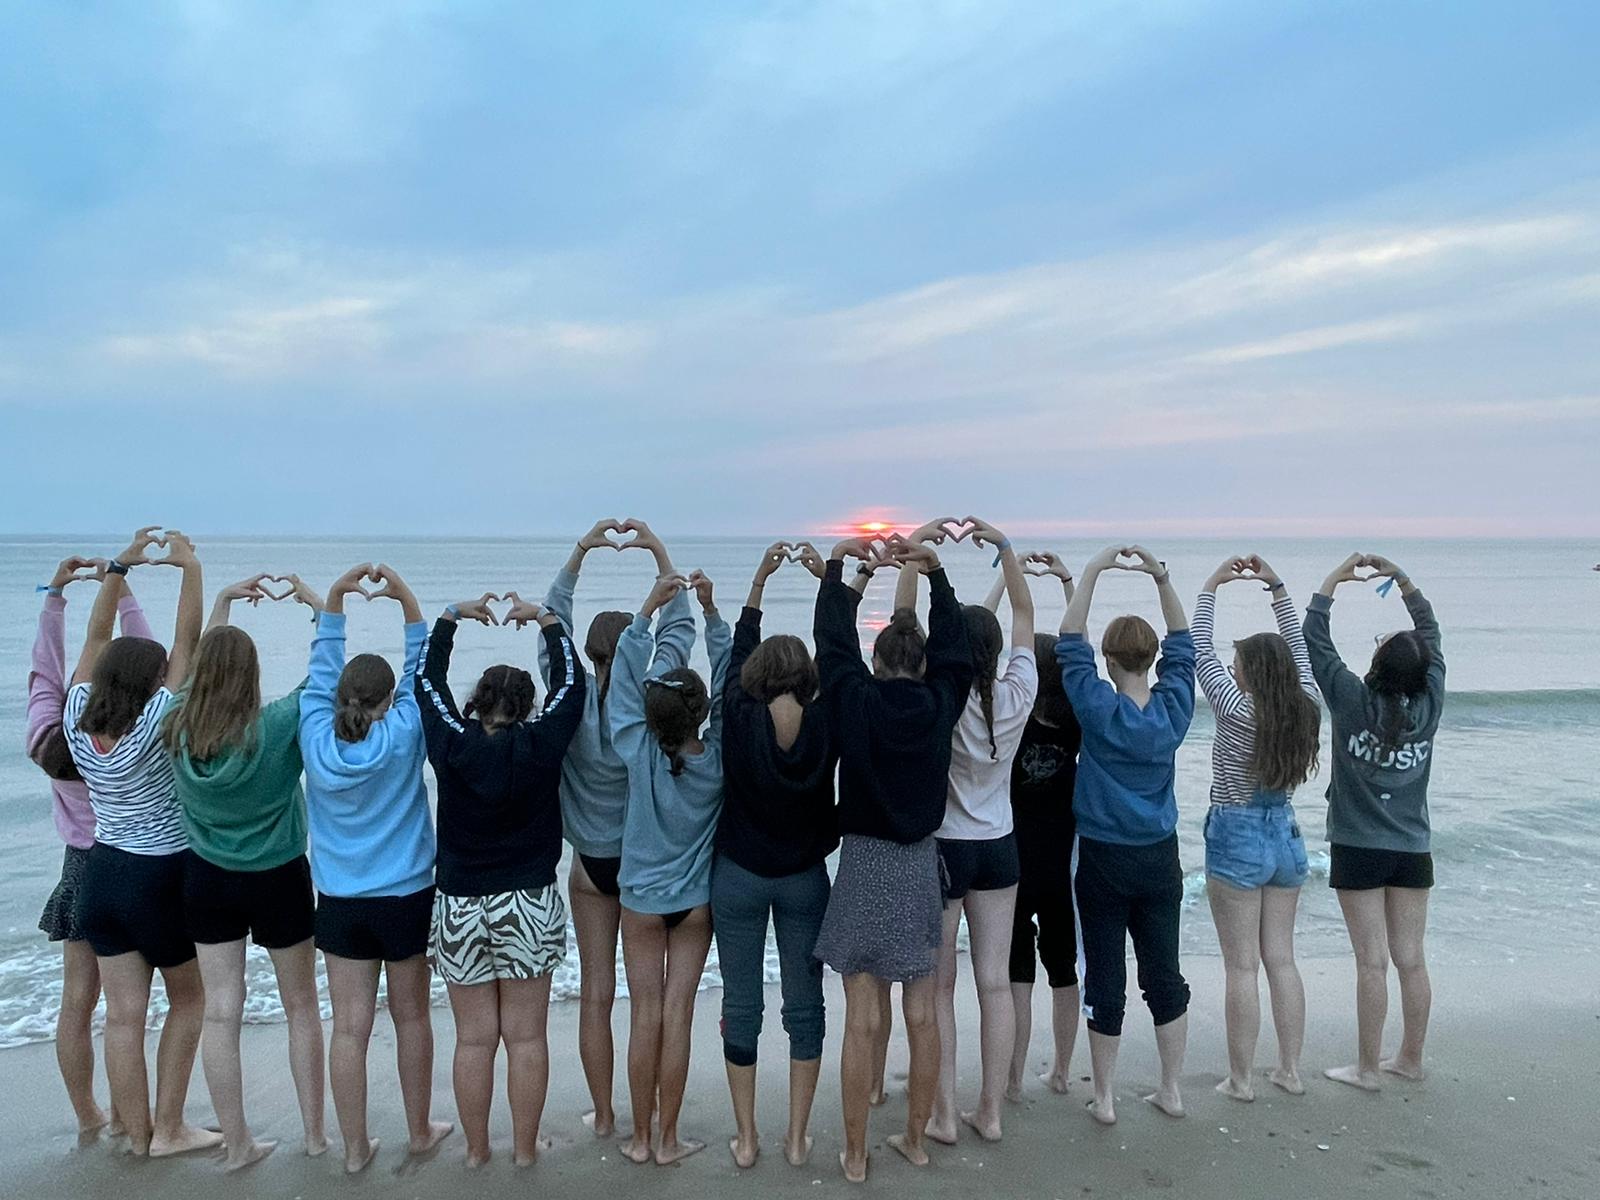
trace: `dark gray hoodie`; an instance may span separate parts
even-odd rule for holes
[[[1327,835],[1331,844],[1419,853],[1430,852],[1430,826],[1427,799],[1433,748],[1444,699],[1445,669],[1439,627],[1429,602],[1416,590],[1404,598],[1415,627],[1433,651],[1424,692],[1406,699],[1407,721],[1393,748],[1380,749],[1382,707],[1379,698],[1342,662],[1329,630],[1332,598],[1319,594],[1312,597],[1303,628],[1314,674],[1332,718],[1332,768],[1328,791]]]

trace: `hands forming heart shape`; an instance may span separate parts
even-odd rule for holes
[[[579,540],[579,547],[585,550],[608,548],[618,551],[640,548],[654,550],[660,547],[659,539],[645,522],[632,517],[624,519],[608,518],[596,522],[589,532]],[[627,538],[617,538],[614,534],[632,534]]]
[[[1022,559],[1022,568],[1025,574],[1035,577],[1047,577],[1054,576],[1071,583],[1073,577],[1059,556],[1052,552],[1029,552]]]
[[[485,625],[513,627],[520,630],[530,623],[537,623],[548,611],[540,604],[522,599],[515,590],[500,594],[486,592],[479,599],[457,602],[454,606],[458,620],[471,620]],[[496,614],[490,604],[504,604],[508,606],[502,614]]]
[[[116,556],[116,560],[125,566],[150,565],[184,566],[193,560],[194,547],[190,539],[179,530],[152,525],[143,527],[136,531],[128,547]],[[168,551],[164,557],[153,558],[148,554],[151,547],[164,549]]]

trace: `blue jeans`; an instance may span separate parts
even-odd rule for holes
[[[1213,804],[1205,820],[1206,875],[1245,891],[1264,887],[1301,888],[1309,874],[1306,849],[1292,806],[1283,792],[1257,792],[1250,805]]]
[[[825,1028],[822,963],[813,956],[831,890],[824,863],[788,876],[770,878],[751,873],[719,853],[712,864],[711,907],[723,985],[722,1024],[725,1059],[734,1066],[754,1066],[764,1010],[764,961],[769,916],[776,935],[782,991],[782,1024],[790,1039],[790,1059],[808,1061],[821,1058]]]

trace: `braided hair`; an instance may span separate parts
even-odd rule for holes
[[[986,607],[979,605],[965,605],[961,611],[966,625],[974,672],[973,689],[977,692],[988,735],[992,761],[999,759],[994,734],[993,709],[993,690],[996,677],[999,657],[1004,645],[1004,638],[998,618]]]
[[[670,761],[670,774],[676,778],[685,769],[682,748],[685,743],[697,736],[710,711],[710,699],[705,683],[697,672],[685,667],[671,670],[645,680],[645,714],[646,726]]]

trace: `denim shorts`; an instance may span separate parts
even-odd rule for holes
[[[1212,806],[1205,820],[1206,874],[1234,887],[1248,890],[1268,886],[1297,889],[1308,878],[1308,861],[1304,842],[1292,805],[1285,803]]]

